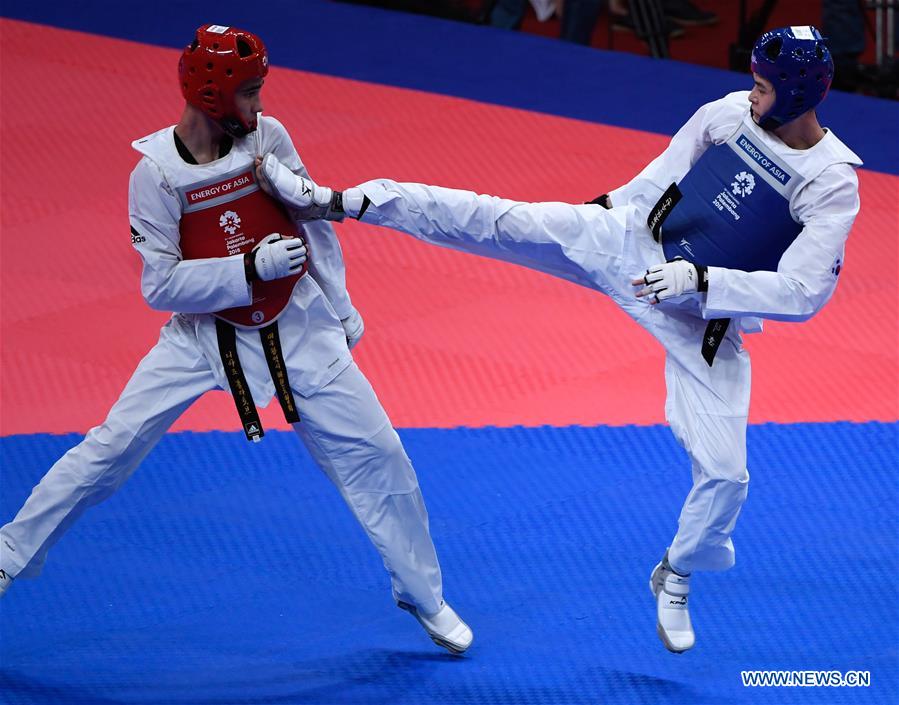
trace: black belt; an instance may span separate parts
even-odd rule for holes
[[[682,195],[676,183],[672,183],[669,187],[662,195],[650,211],[647,221],[647,225],[650,230],[655,241],[661,244],[661,226],[681,199]]]
[[[264,431],[238,356],[236,341],[236,330],[234,326],[221,319],[216,318],[216,328],[219,350],[225,372],[247,440],[257,442],[264,436]],[[266,360],[275,386],[276,394],[288,423],[295,423],[300,421],[290,386],[280,343],[277,321],[259,330]]]
[[[711,367],[720,345],[724,338],[731,319],[726,318],[722,319],[713,319],[708,322],[703,339],[701,353],[707,364]]]
[[[652,208],[647,219],[647,224],[655,241],[661,244],[662,226],[664,222],[681,199],[682,195],[676,183],[672,183]],[[703,338],[701,353],[708,365],[712,366],[715,357],[729,325],[730,319],[711,319],[706,328]]]

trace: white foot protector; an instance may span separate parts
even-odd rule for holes
[[[649,584],[657,604],[657,632],[665,647],[671,652],[681,653],[693,647],[695,643],[695,636],[688,609],[689,584],[689,576],[682,576],[676,573],[667,565],[667,561],[663,559],[653,570]]]
[[[420,623],[434,643],[446,649],[451,653],[455,655],[461,654],[469,648],[473,641],[473,633],[469,626],[465,623],[447,603],[442,602],[440,611],[433,615],[423,615],[415,606],[398,600],[397,606],[406,611],[410,612]]]
[[[0,568],[0,597],[2,597],[11,586],[14,579],[4,570]]]

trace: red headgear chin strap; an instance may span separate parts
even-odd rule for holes
[[[264,45],[260,38],[249,32],[235,28],[211,24],[198,28],[194,41],[185,48],[179,63],[179,77],[183,96],[188,103],[199,109],[222,127],[225,132],[236,138],[243,137],[257,128],[255,115],[249,121],[241,116],[235,101],[238,86],[251,79],[264,78],[268,72],[268,56]]]

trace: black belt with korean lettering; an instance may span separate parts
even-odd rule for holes
[[[244,374],[237,351],[235,327],[223,320],[216,318],[216,328],[219,351],[231,392],[247,439],[255,442],[260,440],[265,434],[248,384]],[[276,394],[288,424],[301,421],[299,416],[289,383],[287,371],[281,348],[277,321],[259,330],[264,353],[275,388]]]
[[[665,191],[650,211],[647,221],[647,225],[652,233],[653,238],[657,243],[661,244],[662,225],[682,197],[681,193],[676,183],[672,183],[670,187]],[[713,362],[721,343],[724,338],[730,322],[730,318],[713,319],[708,322],[703,338],[701,353],[708,365],[712,366]]]

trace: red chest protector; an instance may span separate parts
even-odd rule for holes
[[[176,188],[182,207],[182,214],[179,226],[181,252],[184,260],[229,256],[248,252],[265,237],[272,233],[279,233],[285,237],[302,237],[302,231],[288,215],[283,206],[263,192],[257,184],[253,168],[250,164],[214,178]],[[267,282],[255,281],[252,286],[253,300],[249,306],[236,307],[214,312],[218,317],[242,328],[257,328],[270,324],[286,308],[296,284],[308,269],[305,264],[298,274]]]

